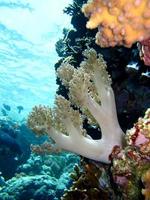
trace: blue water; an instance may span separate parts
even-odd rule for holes
[[[27,117],[33,106],[41,104],[48,105],[54,107],[55,94],[57,89],[55,71],[54,65],[59,59],[55,49],[55,44],[62,36],[63,28],[71,26],[69,17],[63,14],[63,9],[72,0],[60,0],[56,1],[50,0],[0,0],[0,200],[26,200],[33,199],[38,200],[47,199],[58,200],[63,195],[64,189],[69,188],[72,183],[69,175],[73,170],[75,164],[79,162],[80,158],[72,153],[62,152],[59,154],[53,154],[40,156],[31,152],[30,147],[31,144],[41,144],[46,138],[36,138],[33,132],[27,126],[26,121]],[[18,172],[18,176],[14,175]]]
[[[5,110],[7,115],[13,119],[19,121],[27,117],[28,114],[34,105],[43,104],[53,106],[55,94],[57,87],[55,80],[56,80],[54,66],[58,59],[55,49],[55,44],[58,39],[62,37],[62,28],[70,26],[70,20],[68,16],[63,14],[63,9],[67,4],[72,2],[69,0],[61,0],[57,1],[47,0],[0,0],[0,109],[4,110],[3,104],[9,105],[12,110]],[[19,114],[16,106],[22,106],[23,109]],[[4,112],[0,114],[4,114]]]

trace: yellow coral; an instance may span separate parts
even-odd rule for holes
[[[106,47],[118,45],[123,45],[127,47],[131,47],[131,45],[137,41],[140,41],[149,37],[150,35],[150,0],[89,0],[87,4],[84,4],[82,10],[86,17],[90,18],[86,25],[88,29],[93,29],[98,27],[99,31],[96,36],[96,43],[102,47]]]

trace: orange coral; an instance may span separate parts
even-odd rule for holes
[[[123,45],[130,48],[132,44],[137,41],[141,41],[149,37],[150,35],[150,0],[89,0],[88,3],[83,5],[82,10],[85,16],[90,18],[86,25],[88,29],[93,29],[97,27],[99,31],[96,36],[96,43],[102,47],[106,47],[118,45]]]

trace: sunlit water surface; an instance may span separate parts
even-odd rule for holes
[[[53,106],[56,89],[57,89],[54,65],[58,59],[55,49],[55,44],[58,39],[62,37],[62,29],[69,26],[70,23],[70,19],[67,15],[63,14],[63,8],[71,2],[71,0],[61,0],[57,1],[49,0],[0,0],[0,107],[1,115],[7,115],[15,120],[21,120],[25,118],[34,105],[43,104]],[[21,111],[20,113],[17,107],[21,105]]]

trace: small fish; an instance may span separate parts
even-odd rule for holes
[[[11,109],[11,107],[9,105],[5,104],[3,104],[4,109],[8,111],[12,110]]]
[[[17,106],[18,111],[19,115],[24,108],[22,107],[24,106]]]
[[[5,109],[2,108],[1,111],[3,115],[3,116],[7,116],[8,115]]]
[[[15,159],[13,160],[18,161],[18,157],[17,156],[13,158]]]

